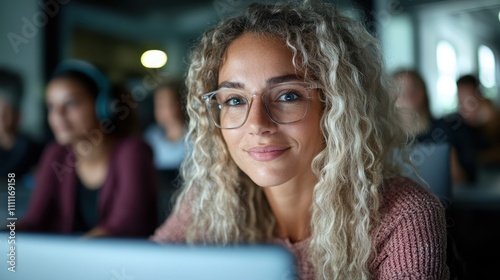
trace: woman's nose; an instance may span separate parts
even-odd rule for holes
[[[263,100],[259,97],[253,97],[253,100],[250,106],[247,119],[245,124],[248,129],[248,133],[257,135],[269,133],[274,133],[276,130],[276,123],[273,122],[266,109]]]
[[[52,106],[49,112],[49,116],[50,116],[53,118],[64,118],[66,114],[66,111],[64,106]]]

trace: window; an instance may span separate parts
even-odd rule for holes
[[[456,94],[457,61],[457,56],[454,48],[448,41],[440,41],[437,45],[436,54],[438,70],[437,89],[437,102],[442,109],[444,114],[450,113],[454,111],[457,105]]]
[[[495,57],[493,51],[488,47],[484,45],[480,45],[478,49],[478,59],[479,79],[481,83],[484,87],[484,92],[485,96],[492,99],[496,99],[496,89],[495,91],[497,85],[495,77],[496,77],[495,64]]]

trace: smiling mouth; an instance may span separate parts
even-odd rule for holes
[[[270,161],[275,159],[279,157],[284,154],[288,149],[289,151],[289,147],[278,146],[272,145],[268,145],[270,146],[258,146],[251,148],[247,150],[246,151],[251,158],[257,161]]]

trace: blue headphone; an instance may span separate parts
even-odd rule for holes
[[[103,73],[96,67],[90,63],[82,60],[68,59],[59,64],[54,72],[54,76],[66,72],[73,71],[81,73],[87,76],[95,82],[98,88],[98,92],[96,97],[95,106],[96,115],[99,120],[102,120],[107,118],[111,118],[114,116],[114,112],[111,110],[111,106],[113,99],[111,95],[111,85],[109,81]]]

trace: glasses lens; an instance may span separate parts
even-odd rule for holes
[[[207,103],[207,106],[210,112],[211,116],[215,123],[219,127],[228,129],[240,127],[245,121],[247,115],[248,109],[248,103],[247,99],[240,94],[235,92],[231,90],[220,90],[211,97]]]
[[[281,85],[271,89],[265,94],[264,101],[269,114],[274,121],[282,124],[295,122],[303,119],[307,113],[309,102],[309,91],[303,84],[288,84],[286,85]]]
[[[309,91],[307,84],[299,83],[292,83],[288,84],[284,84],[273,87],[263,94],[263,102],[268,114],[274,122],[282,124],[290,123],[299,121],[303,119],[307,113],[309,102]],[[222,89],[212,94],[207,96],[206,105],[213,120],[218,127],[225,129],[237,128],[242,126],[247,118],[250,104],[248,99],[240,92],[230,89]]]

